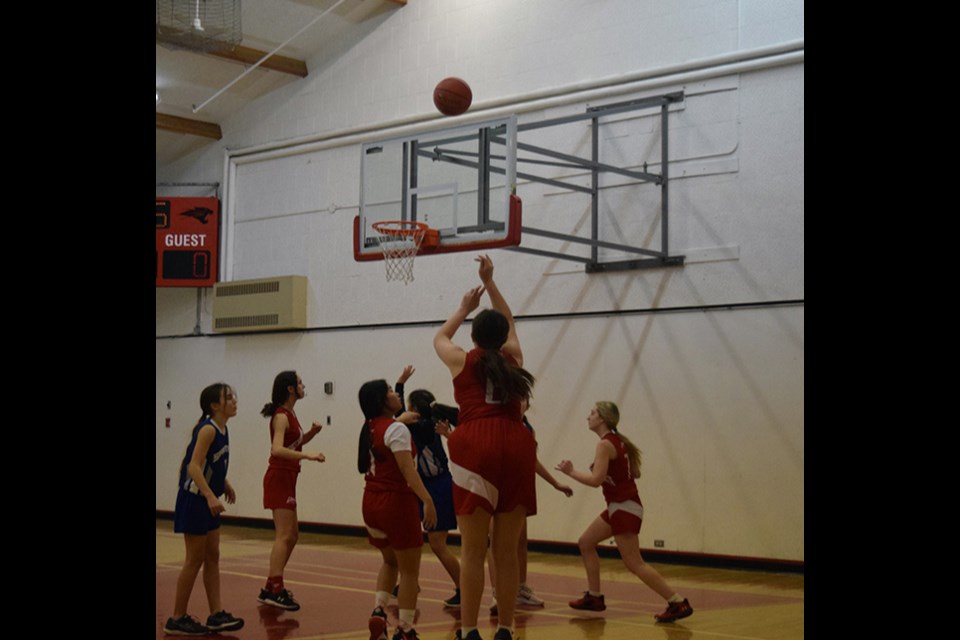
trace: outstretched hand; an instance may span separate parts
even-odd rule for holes
[[[397,380],[398,384],[403,384],[412,376],[415,371],[415,369],[412,365],[408,365],[404,367],[403,371]]]
[[[460,307],[468,314],[474,310],[479,306],[480,299],[485,290],[485,287],[480,286],[469,290],[463,297]]]
[[[494,268],[492,260],[486,255],[481,255],[474,259],[480,263],[479,270],[479,276],[483,284],[486,285],[492,280]]]
[[[573,463],[569,460],[563,460],[558,464],[556,465],[555,469],[565,474],[569,475],[573,470]]]

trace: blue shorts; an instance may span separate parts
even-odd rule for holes
[[[458,527],[453,502],[453,483],[452,476],[448,473],[444,474],[433,478],[422,478],[425,487],[433,500],[437,515],[437,523],[435,527],[426,530],[429,532],[454,530]],[[423,516],[423,505],[421,501],[420,507],[421,521]]]
[[[219,515],[215,516],[210,513],[206,498],[199,494],[195,494],[179,489],[175,508],[174,529],[175,533],[182,533],[196,535],[205,535],[211,531],[218,529],[221,525],[221,519]]]

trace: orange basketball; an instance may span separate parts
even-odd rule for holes
[[[442,80],[436,85],[433,96],[435,106],[443,115],[454,116],[459,115],[467,111],[472,101],[472,91],[464,80],[454,77],[449,77]]]

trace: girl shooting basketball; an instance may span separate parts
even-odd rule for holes
[[[482,285],[467,291],[456,310],[434,337],[434,349],[452,374],[455,400],[460,407],[458,428],[449,435],[448,442],[454,486],[454,501],[461,538],[461,626],[456,637],[462,640],[480,640],[477,621],[484,584],[483,569],[491,518],[494,522],[492,547],[497,566],[495,590],[500,598],[499,625],[494,640],[513,640],[512,629],[519,583],[517,549],[525,518],[536,513],[535,473],[536,447],[532,433],[522,425],[520,402],[530,397],[535,378],[522,368],[523,356],[511,311],[493,278],[494,265],[488,256],[477,257]],[[471,335],[475,347],[467,352],[452,342],[452,338],[468,315],[477,308],[483,292],[488,293],[493,308],[482,311],[473,319]]]

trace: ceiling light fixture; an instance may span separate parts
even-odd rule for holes
[[[292,36],[268,53],[233,80],[201,104],[197,105],[193,105],[192,112],[196,113],[203,109],[204,107],[223,93],[236,83],[262,64],[266,60],[272,56],[313,25],[318,21],[334,10],[346,0],[338,0],[337,2],[305,25]]]
[[[192,24],[194,30],[204,31],[199,15],[200,11],[200,0],[196,0],[196,5],[194,18]]]
[[[208,53],[233,50],[242,41],[241,0],[156,0],[156,42],[169,48]]]

